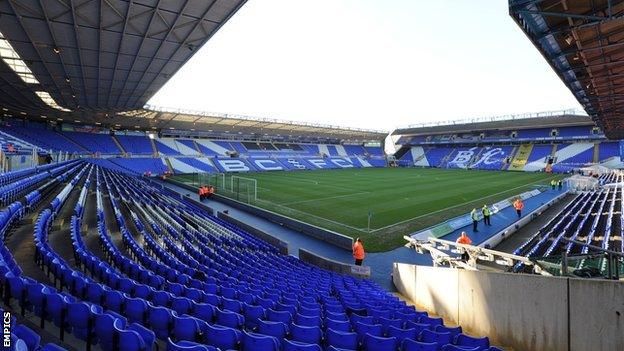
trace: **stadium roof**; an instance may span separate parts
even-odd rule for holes
[[[399,128],[391,134],[396,135],[441,134],[458,133],[465,133],[477,131],[496,130],[509,130],[535,128],[544,128],[585,125],[595,125],[590,117],[577,110],[571,110],[551,111],[513,115],[508,115],[476,118],[448,121],[425,123],[411,125],[403,128]]]
[[[587,112],[603,128],[606,135],[612,139],[624,139],[624,39],[624,2],[612,0],[509,0],[509,10],[511,15],[571,91]]]
[[[52,1],[30,0],[9,0],[0,2],[0,106],[37,115],[63,112],[79,119],[84,111],[113,112],[141,108],[149,99],[246,1],[242,0],[100,0],[56,0]]]

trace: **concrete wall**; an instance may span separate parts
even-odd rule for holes
[[[339,273],[346,274],[361,278],[370,278],[370,267],[366,266],[356,266],[336,261],[330,259],[313,253],[304,249],[299,249],[299,258],[303,261],[324,269],[332,271]]]
[[[393,272],[393,281],[399,292],[418,306],[443,317],[448,321],[459,323],[470,335],[487,335],[493,344],[511,347],[515,350],[559,351],[604,350],[624,350],[624,283],[604,280],[587,280],[570,278],[478,271],[472,271],[394,263]]]
[[[234,218],[222,212],[218,212],[217,217],[235,225],[264,241],[269,243],[278,248],[281,253],[287,255],[289,254],[289,246],[288,242],[279,239],[259,229],[249,225]]]

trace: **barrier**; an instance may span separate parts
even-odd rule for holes
[[[299,249],[299,258],[303,261],[324,269],[339,273],[346,274],[360,278],[369,278],[371,274],[371,270],[369,266],[358,266],[342,263],[313,253],[304,249]]]
[[[466,332],[476,335],[487,335],[493,344],[511,347],[515,350],[579,351],[584,350],[614,350],[624,344],[624,283],[615,281],[582,279],[467,270],[393,263],[393,281],[399,292],[418,306],[443,317],[448,321],[460,324]]]
[[[223,212],[217,212],[217,217],[237,226],[251,234],[271,244],[279,249],[280,253],[287,255],[289,254],[289,246],[288,242],[279,239],[261,230],[236,219]]]

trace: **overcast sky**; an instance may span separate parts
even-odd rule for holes
[[[493,0],[250,0],[148,103],[159,106],[333,124],[344,126],[390,130],[396,127],[422,122],[551,110],[580,107],[572,95],[508,14],[507,1]]]

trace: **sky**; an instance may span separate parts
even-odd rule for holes
[[[507,1],[499,0],[249,0],[170,80],[148,103],[156,106],[274,118],[389,131],[402,126],[426,122],[565,109],[581,107],[548,64],[508,14]]]

